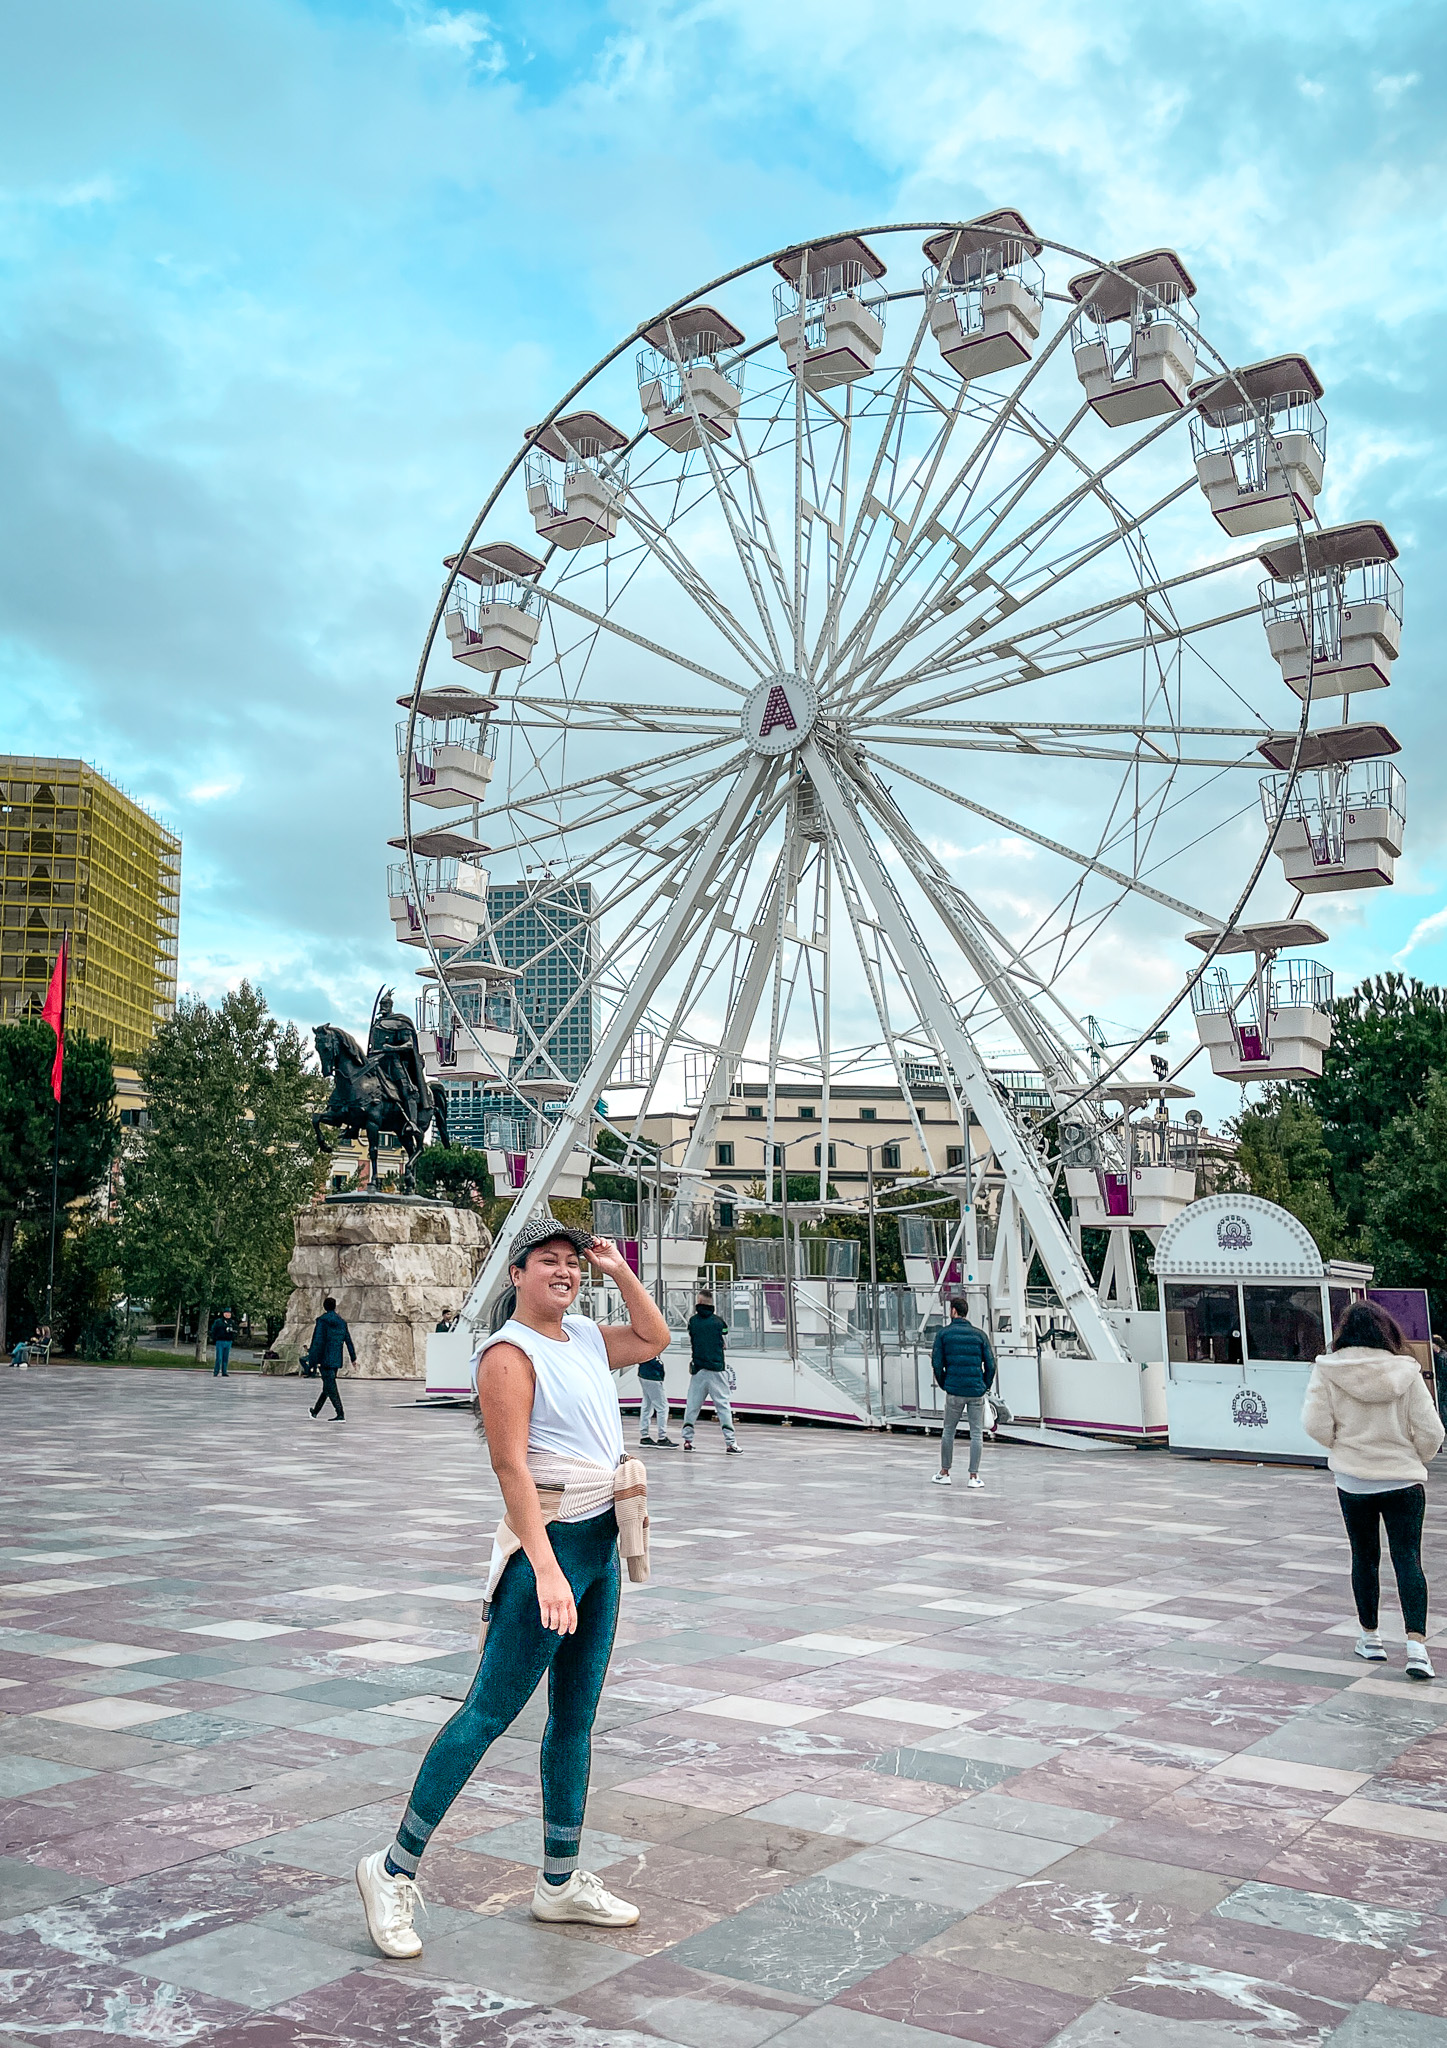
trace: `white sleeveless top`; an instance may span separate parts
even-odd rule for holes
[[[562,1325],[568,1341],[561,1343],[513,1319],[482,1341],[472,1363],[474,1385],[481,1357],[494,1343],[507,1342],[522,1350],[534,1367],[535,1385],[529,1428],[528,1453],[579,1459],[613,1470],[624,1456],[624,1442],[616,1387],[599,1326],[587,1317],[565,1314]]]

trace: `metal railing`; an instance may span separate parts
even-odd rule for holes
[[[1264,977],[1268,1010],[1275,1012],[1286,1009],[1323,1008],[1333,1000],[1333,972],[1308,959],[1277,960],[1267,969]],[[1238,1021],[1261,1022],[1257,1016],[1257,986],[1254,980],[1232,987],[1225,968],[1214,964],[1192,990],[1192,1007],[1194,1014],[1236,1014]]]
[[[1307,433],[1324,462],[1326,453],[1327,421],[1319,403],[1309,390],[1283,392],[1261,401],[1261,415],[1247,402],[1212,408],[1211,418],[1196,412],[1189,421],[1194,458],[1221,453],[1231,455],[1239,488],[1243,492],[1258,492],[1266,490],[1276,441],[1287,433]]]
[[[1343,614],[1363,604],[1382,603],[1400,624],[1402,617],[1402,582],[1393,565],[1383,559],[1322,568],[1305,577],[1299,576],[1284,584],[1268,578],[1258,588],[1263,620],[1268,624],[1295,620],[1306,634],[1308,618],[1313,660],[1334,661],[1340,657]]]
[[[689,400],[689,374],[698,364],[705,362],[742,392],[744,371],[742,363],[725,364],[718,361],[718,354],[727,345],[722,337],[705,333],[681,342],[679,359],[651,347],[641,348],[636,359],[637,379],[640,389],[652,381],[660,383],[666,410],[673,411],[686,406]]]

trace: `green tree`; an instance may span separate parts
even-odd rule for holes
[[[1356,990],[1332,1004],[1333,1037],[1320,1078],[1299,1084],[1291,1092],[1310,1104],[1320,1119],[1323,1140],[1330,1157],[1332,1191],[1351,1231],[1366,1225],[1371,1207],[1370,1170],[1390,1126],[1424,1102],[1430,1072],[1447,1073],[1447,990],[1393,973],[1364,980]]]
[[[445,1147],[438,1145],[425,1148],[417,1158],[416,1185],[420,1193],[446,1198],[457,1206],[477,1207],[495,1197],[494,1181],[484,1152],[462,1147]]]
[[[48,1233],[57,1109],[50,1087],[55,1038],[47,1024],[23,1019],[0,1029],[0,1346],[6,1342],[10,1268],[17,1226],[43,1219]],[[67,1031],[59,1129],[58,1201],[62,1209],[99,1188],[114,1157],[120,1138],[113,1110],[114,1082],[109,1046],[81,1031]]]
[[[322,1095],[317,1078],[307,1071],[305,1045],[297,1029],[272,1017],[260,991],[244,982],[217,1006],[187,998],[159,1029],[140,1066],[148,1098],[148,1116],[136,1154],[126,1162],[120,1204],[122,1256],[128,1285],[157,1305],[176,1301],[197,1311],[196,1356],[202,1356],[212,1310],[228,1306],[274,1322],[285,1307],[297,1212],[321,1187],[328,1161],[317,1149],[309,1116]]]
[[[1248,1108],[1228,1126],[1238,1145],[1237,1165],[1250,1192],[1280,1206],[1298,1218],[1309,1231],[1325,1258],[1353,1255],[1359,1248],[1360,1228],[1354,1233],[1334,1190],[1334,1163],[1318,1109],[1292,1088],[1268,1086],[1259,1105]]]
[[[1388,1286],[1426,1286],[1431,1298],[1434,1327],[1447,1312],[1447,1076],[1435,1070],[1427,1075],[1420,1103],[1389,1123],[1365,1173],[1370,1245],[1379,1283]]]
[[[120,1288],[118,1234],[114,1226],[99,1219],[83,1201],[62,1216],[57,1240],[51,1325],[55,1352],[90,1357],[114,1356],[121,1321],[113,1305]],[[18,1227],[11,1273],[10,1296],[15,1330],[25,1332],[38,1326],[45,1313],[49,1271],[49,1216]]]
[[[605,1127],[597,1131],[593,1140],[593,1151],[604,1158],[616,1162],[619,1170],[615,1171],[595,1165],[589,1173],[584,1190],[586,1198],[632,1204],[637,1201],[639,1172],[647,1184],[651,1179],[658,1148],[640,1136],[631,1150],[634,1158],[642,1153],[642,1163],[636,1170],[631,1163],[625,1168],[623,1164],[631,1149],[618,1133]],[[645,1184],[645,1201],[652,1199]]]

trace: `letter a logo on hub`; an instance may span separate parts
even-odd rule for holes
[[[742,717],[743,736],[755,752],[771,756],[784,754],[800,746],[814,725],[817,714],[817,699],[812,686],[793,674],[777,674],[759,683],[746,700]]]
[[[785,689],[776,684],[770,687],[763,717],[758,730],[761,740],[779,727],[791,733],[797,733],[797,722],[790,707]]]

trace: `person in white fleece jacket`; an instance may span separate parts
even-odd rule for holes
[[[1435,1675],[1425,1644],[1429,1592],[1419,1556],[1425,1509],[1426,1461],[1437,1455],[1447,1434],[1418,1365],[1394,1319],[1376,1303],[1353,1303],[1337,1322],[1332,1351],[1318,1357],[1306,1392],[1302,1420],[1305,1431],[1326,1448],[1352,1550],[1352,1588],[1361,1630],[1355,1653],[1368,1662],[1386,1661],[1379,1626],[1380,1528],[1385,1524],[1408,1640],[1406,1670],[1410,1679],[1431,1680]]]

